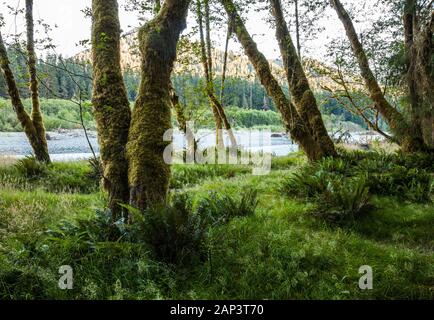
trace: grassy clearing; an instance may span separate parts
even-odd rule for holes
[[[312,214],[318,209],[317,199],[289,196],[281,191],[286,182],[304,164],[300,156],[273,159],[273,172],[266,176],[251,176],[249,168],[202,166],[174,166],[173,189],[189,195],[196,208],[213,194],[239,199],[241,191],[254,188],[258,194],[258,205],[255,213],[242,217],[233,216],[229,220],[207,227],[204,240],[205,256],[201,259],[195,257],[180,264],[170,264],[158,259],[146,243],[139,242],[89,240],[83,232],[70,234],[71,226],[81,219],[93,221],[97,208],[103,208],[104,198],[99,192],[78,188],[74,179],[54,178],[56,171],[66,172],[80,180],[91,171],[85,164],[55,164],[50,175],[24,183],[15,168],[9,166],[0,168],[0,299],[72,299],[160,299],[167,298],[190,299],[202,298],[231,299],[432,299],[434,295],[434,241],[433,237],[434,209],[431,202],[421,203],[395,196],[371,195],[373,208],[369,213],[341,224],[332,224]],[[74,270],[74,290],[60,290],[57,285],[59,277],[58,268],[62,265],[71,265]],[[363,291],[358,288],[359,268],[363,265],[370,265],[374,271],[374,289]]]

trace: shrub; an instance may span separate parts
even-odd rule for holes
[[[44,176],[47,172],[47,165],[41,162],[37,161],[34,157],[30,156],[19,160],[18,161],[15,165],[16,170],[17,170],[20,175],[30,179],[33,179],[38,178]]]
[[[244,166],[220,165],[174,165],[173,172],[170,186],[173,189],[181,189],[187,186],[191,186],[196,184],[204,180],[213,178],[220,177],[227,179],[232,178],[238,175],[246,174],[251,172],[251,168]]]
[[[82,241],[93,247],[99,242],[104,242],[112,240],[116,238],[119,239],[125,235],[125,229],[123,220],[113,223],[112,220],[112,213],[108,210],[96,210],[95,215],[91,218],[78,218],[73,222],[66,220],[61,221],[58,227],[53,230],[48,230],[47,232],[51,237],[64,239],[71,237],[78,241]]]
[[[365,213],[371,208],[370,201],[369,185],[364,175],[353,177],[347,176],[351,171],[344,161],[337,159],[325,159],[323,160],[303,167],[297,172],[290,176],[282,185],[282,191],[289,196],[304,198],[309,201],[314,201],[317,205],[315,215],[332,222],[342,222],[349,219],[354,219]]]
[[[429,173],[422,169],[408,169],[405,167],[397,165],[393,165],[389,170],[380,173],[367,171],[368,179],[371,190],[374,194],[396,196],[403,200],[411,200],[417,202],[428,202],[431,200],[432,184],[433,179]]]
[[[92,180],[99,181],[102,179],[103,175],[103,168],[101,159],[98,157],[95,158],[93,157],[88,160],[89,167],[90,165],[91,170],[88,174],[88,177],[92,179]]]
[[[237,217],[246,217],[254,214],[258,204],[257,195],[257,190],[250,189],[242,193],[241,197],[238,199],[225,195],[220,195],[214,192],[207,197],[200,200],[197,206],[197,212],[201,215],[209,218],[213,224],[224,222],[225,223],[231,219]]]
[[[326,190],[329,183],[333,178],[331,174],[325,171],[309,172],[306,170],[301,171],[303,172],[294,173],[290,178],[286,180],[283,186],[283,190],[287,195],[292,196],[299,196],[301,197],[312,198],[319,194],[323,193]]]
[[[169,263],[183,264],[187,262],[191,262],[195,259],[201,261],[207,256],[206,243],[210,227],[226,223],[234,217],[244,217],[254,214],[257,204],[257,191],[249,190],[242,194],[240,198],[235,199],[226,195],[218,195],[214,193],[200,201],[194,206],[191,198],[185,193],[174,194],[170,204],[149,209],[142,213],[138,210],[127,206],[133,219],[134,223],[126,227],[128,240],[146,243],[157,258]]]
[[[127,227],[127,236],[129,241],[145,243],[151,250],[156,258],[165,262],[180,264],[187,262],[186,259],[192,259],[197,256],[200,259],[204,259],[206,234],[209,226],[207,217],[201,215],[193,212],[191,200],[188,196],[184,195],[175,196],[170,205],[163,205],[141,212],[138,210],[127,206],[134,222]]]
[[[407,153],[398,152],[396,156],[396,161],[395,159],[396,164],[403,166],[410,169],[416,168],[423,169],[433,172],[434,170],[434,152],[428,153],[423,153],[419,152],[407,154]]]
[[[319,196],[319,215],[333,222],[342,222],[348,219],[352,220],[369,211],[372,207],[370,203],[370,199],[369,188],[365,178],[361,178],[349,179],[341,183],[335,181],[335,183],[329,183],[324,193]]]

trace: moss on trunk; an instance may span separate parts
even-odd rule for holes
[[[166,202],[170,178],[170,166],[163,160],[163,153],[169,142],[163,141],[163,136],[166,131],[171,128],[170,93],[170,77],[176,57],[176,49],[180,34],[186,28],[186,19],[190,0],[166,0],[159,14],[139,30],[139,41],[141,56],[141,70],[142,76],[139,93],[133,113],[127,149],[127,156],[129,163],[129,172],[130,198],[131,204],[140,209],[144,209]]]
[[[32,109],[31,118],[40,142],[42,158],[39,160],[46,162],[50,162],[50,159],[48,155],[48,147],[46,137],[46,132],[43,120],[42,112],[40,107],[39,94],[36,65],[36,55],[34,45],[34,31],[33,8],[33,0],[26,0],[26,18],[27,40],[28,70],[29,70],[30,86],[29,88],[32,102]]]
[[[310,88],[309,83],[287,27],[281,7],[280,0],[270,0],[272,9],[272,13],[275,19],[276,25],[276,37],[278,41],[284,65],[292,100],[301,118],[310,129],[311,135],[317,143],[323,156],[337,156],[334,145],[326,129],[314,95]]]
[[[117,0],[93,0],[92,5],[93,14],[92,37],[93,83],[93,95],[92,100],[97,127],[103,171],[103,186],[109,197],[109,208],[113,211],[113,219],[118,219],[122,213],[122,208],[117,204],[122,203],[128,203],[129,199],[128,174],[128,163],[126,157],[126,146],[128,139],[129,129],[131,118],[131,113],[128,99],[122,76],[120,60],[120,29]]]
[[[211,51],[209,23],[209,13],[206,9],[206,19],[207,39],[205,40],[204,30],[203,23],[202,0],[196,0],[196,10],[198,21],[200,39],[201,59],[202,64],[204,71],[206,82],[205,92],[209,100],[213,115],[215,123],[216,133],[216,146],[219,148],[224,148],[223,131],[223,121],[220,110],[213,100],[213,95],[212,70],[212,59],[210,55]],[[205,4],[207,9],[209,4],[207,1]]]
[[[49,163],[50,159],[46,142],[45,135],[43,141],[39,135],[32,120],[25,110],[19,93],[18,87],[11,69],[5,45],[1,33],[0,34],[0,65],[4,75],[12,105],[19,121],[31,146],[36,159],[42,162]]]
[[[363,47],[359,39],[351,19],[339,0],[330,0],[331,5],[333,6],[346,31],[347,36],[351,44],[353,52],[358,62],[360,70],[366,86],[371,98],[375,103],[375,107],[387,122],[390,128],[399,142],[402,149],[407,152],[424,151],[427,149],[422,137],[420,128],[416,125],[407,122],[403,115],[394,108],[386,99],[369,65],[369,62]]]
[[[185,137],[190,138],[188,134],[193,134],[193,132],[188,132],[187,124],[187,120],[185,112],[185,107],[180,101],[179,97],[176,92],[171,84],[170,91],[171,104],[175,114],[180,130],[185,134]],[[194,159],[194,153],[198,146],[197,142],[194,136],[191,136],[192,140],[188,140],[187,148],[187,152],[191,152],[190,153]],[[183,158],[186,159],[186,157]]]
[[[251,37],[238,13],[232,0],[221,0],[233,27],[233,30],[244,49],[258,76],[262,84],[280,112],[287,130],[291,136],[301,147],[311,161],[320,159],[323,155],[318,144],[313,138],[308,127],[300,117],[295,107],[289,100],[284,93],[278,82],[272,74],[269,64],[266,58],[258,49],[256,44]]]

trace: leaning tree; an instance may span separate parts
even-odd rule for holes
[[[26,46],[27,65],[29,74],[29,88],[32,105],[32,109],[31,114],[28,114],[24,107],[16,80],[12,71],[5,43],[0,31],[0,64],[8,90],[8,93],[14,110],[32,148],[36,160],[42,162],[49,163],[50,159],[46,137],[46,131],[44,125],[42,112],[40,107],[38,81],[36,66],[37,57],[35,51],[34,29],[33,8],[33,0],[26,0],[25,7],[26,33],[27,37]]]

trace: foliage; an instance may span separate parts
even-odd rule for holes
[[[402,199],[420,203],[427,202],[431,202],[432,190],[433,192],[432,185],[433,180],[431,175],[426,171],[422,169],[408,169],[402,166],[394,165],[389,172],[379,173],[374,173],[368,172],[367,175],[372,192],[381,195],[390,195],[398,197]]]
[[[220,178],[197,181],[194,185],[179,191],[188,194],[192,201],[193,212],[205,207],[202,217],[214,221],[209,216],[217,217],[218,223],[209,225],[202,258],[195,254],[191,264],[184,260],[184,264],[170,265],[157,259],[152,247],[143,240],[134,242],[127,235],[134,232],[119,225],[119,242],[106,241],[111,222],[107,212],[96,212],[94,208],[103,208],[105,200],[98,194],[52,193],[32,188],[16,188],[12,185],[0,188],[0,299],[431,299],[433,275],[432,204],[403,203],[392,197],[373,197],[371,201],[377,209],[364,218],[335,229],[310,216],[314,205],[282,196],[278,188],[288,175],[303,164],[301,156],[294,164],[292,157],[275,161],[280,165],[267,176],[256,177],[248,174],[237,175],[230,179]],[[258,189],[258,205],[254,213],[240,219],[220,219],[228,212],[211,213],[222,204],[209,206],[206,199],[215,197],[211,191],[218,190],[217,198],[231,197],[239,206],[241,202],[240,190]],[[368,260],[378,276],[373,290],[360,291],[357,284],[360,276],[358,270]],[[58,270],[60,265],[72,265],[74,272],[74,290],[60,290],[57,284],[60,276]],[[90,171],[87,163],[57,165],[57,174],[63,171]],[[341,167],[328,163],[328,167]]]
[[[251,172],[251,168],[247,166],[218,165],[217,165],[175,165],[173,168],[171,183],[171,188],[176,189],[181,189],[190,186],[194,185],[202,181],[207,179],[211,179],[219,177],[224,179],[228,179],[236,177],[236,176],[246,174]]]
[[[371,209],[370,200],[369,187],[366,179],[362,177],[352,178],[348,178],[339,175],[338,171],[328,171],[324,168],[336,167],[342,170],[342,162],[330,159],[320,164],[314,169],[310,168],[302,170],[298,173],[294,173],[283,185],[283,189],[286,194],[293,196],[301,196],[317,203],[317,207],[314,214],[330,221],[338,223],[348,220],[354,220]]]
[[[135,209],[128,207],[130,213],[134,222],[131,226],[127,226],[127,235],[132,242],[141,241],[150,247],[156,258],[166,262],[179,264],[192,263],[195,259],[202,260],[206,257],[207,249],[206,245],[209,229],[213,226],[226,223],[237,216],[244,217],[254,214],[257,204],[257,195],[255,191],[250,190],[242,194],[241,199],[235,199],[227,195],[212,194],[208,197],[201,199],[195,207],[191,198],[185,193],[174,194],[170,205],[151,208],[142,213]]]
[[[254,214],[258,203],[257,199],[258,195],[257,190],[251,189],[241,193],[241,198],[237,199],[225,194],[221,195],[217,193],[213,192],[207,197],[200,200],[197,206],[197,212],[206,216],[211,220],[212,224],[217,224],[223,222],[227,222],[236,217],[247,217]]]
[[[396,154],[388,154],[384,152],[362,152],[358,151],[350,152],[340,150],[341,157],[334,159],[324,159],[313,164],[308,164],[289,176],[283,184],[282,189],[284,193],[293,197],[300,197],[317,203],[316,213],[328,220],[339,221],[346,217],[354,218],[372,208],[370,201],[371,195],[394,196],[402,200],[407,200],[418,203],[430,203],[433,195],[433,179],[431,171],[422,168],[429,168],[433,165],[430,161],[432,156],[419,154],[410,155]]]
[[[102,162],[100,158],[98,157],[94,157],[96,158],[90,158],[88,161],[91,171],[88,176],[92,179],[98,181],[100,181],[103,177],[103,171]]]
[[[88,194],[98,191],[99,181],[95,176],[91,166],[80,162],[76,163],[53,163],[49,165],[44,165],[37,162],[32,158],[24,158],[14,165],[0,167],[0,188],[13,188],[19,190],[23,190],[42,189],[48,192],[59,193],[64,192],[73,193],[75,192]]]
[[[47,165],[38,161],[33,157],[25,157],[25,158],[18,160],[18,161],[14,166],[18,173],[24,177],[30,179],[42,178],[47,172]]]

